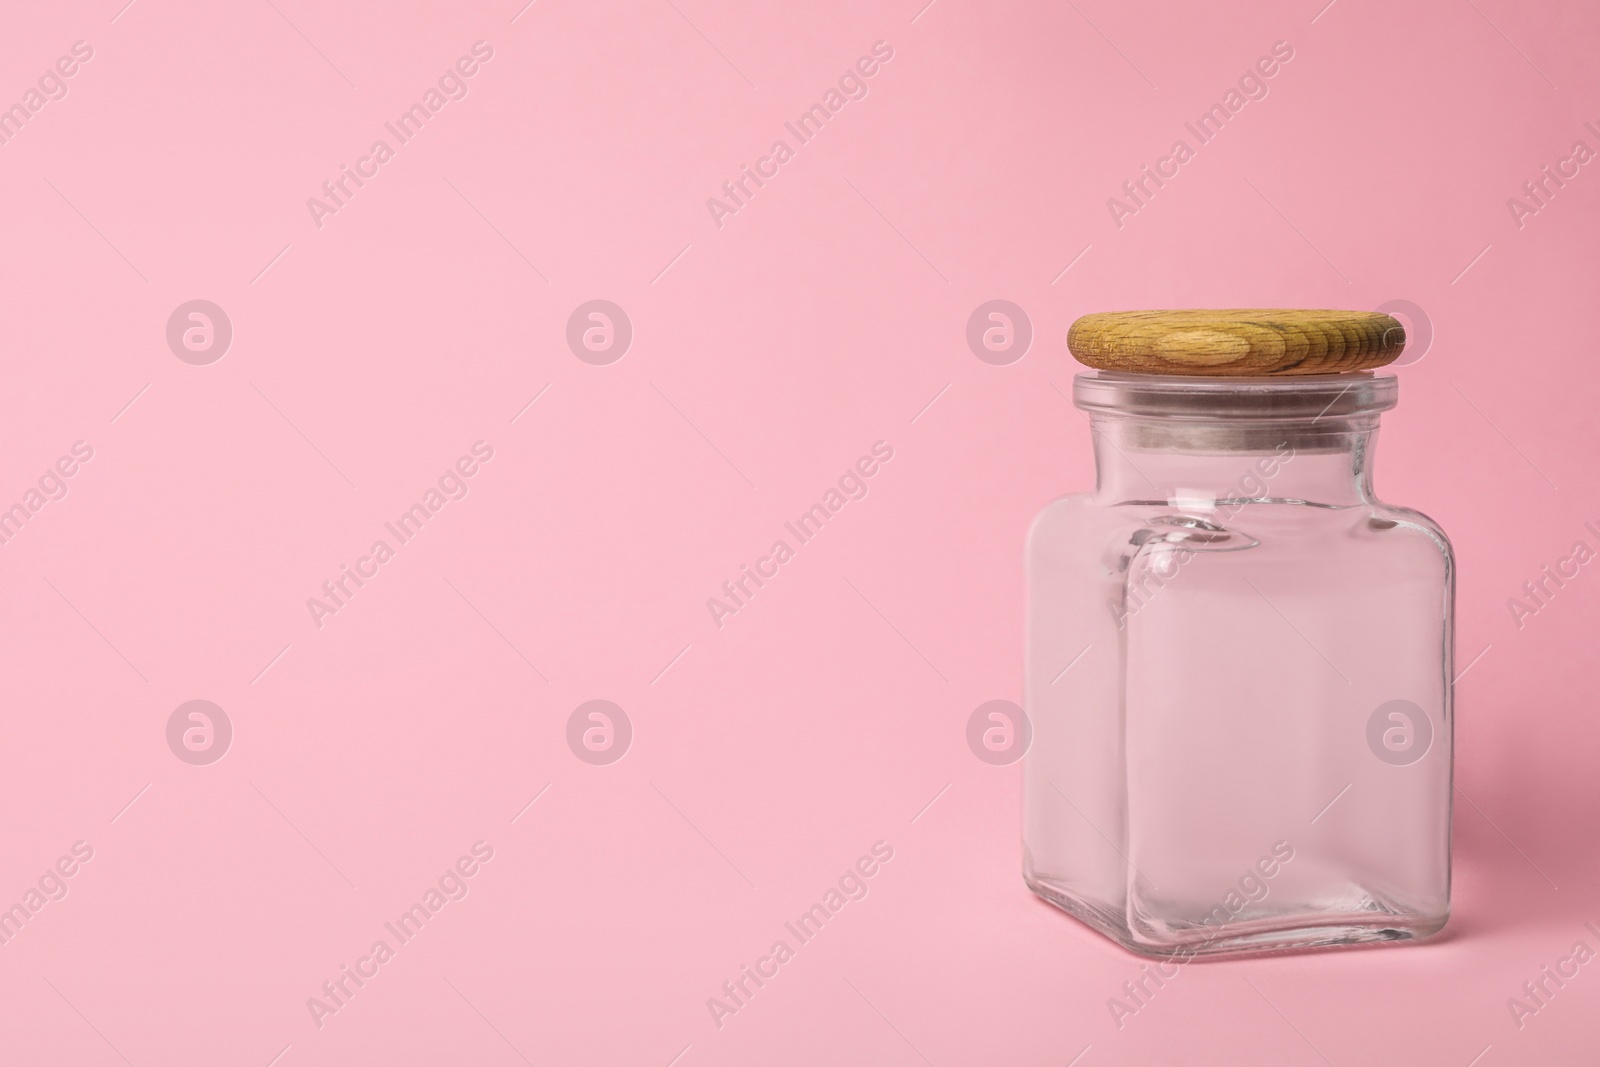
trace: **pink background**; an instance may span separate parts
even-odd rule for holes
[[[8,7],[0,39],[0,104],[19,100],[80,39],[94,55],[0,150],[6,229],[0,252],[0,506],[10,507],[81,439],[94,455],[0,550],[0,907],[18,902],[77,840],[94,855],[0,950],[0,1059],[7,1064],[603,1063],[608,1064],[1579,1064],[1600,1058],[1600,963],[1590,963],[1519,1030],[1505,1002],[1600,923],[1593,659],[1600,608],[1600,565],[1590,565],[1519,630],[1506,602],[1600,524],[1594,325],[1600,174],[1592,163],[1519,228],[1505,202],[1600,123],[1600,17],[1582,0],[1149,4],[884,0],[795,4],[676,0],[338,4],[98,0]],[[1372,308],[1394,299],[1425,307],[1433,345],[1405,369],[1377,468],[1382,494],[1440,519],[1460,557],[1455,918],[1430,945],[1190,966],[1119,1031],[1105,1003],[1142,963],[1029,895],[1019,875],[1019,768],[984,765],[965,746],[966,717],[984,700],[1020,698],[1025,525],[1049,498],[1090,484],[1087,428],[1070,405],[1066,326],[1087,310],[1198,305]],[[878,440],[895,450],[869,487],[719,630],[705,603]],[[1295,53],[1229,126],[1119,229],[1105,204],[1280,39]],[[720,1030],[705,1005],[878,840],[894,860]],[[320,630],[305,604],[480,439],[495,457]],[[306,1005],[479,839],[494,859],[320,1029]],[[494,57],[320,229],[305,206],[480,39]],[[194,298],[220,304],[235,332],[224,358],[203,367],[178,360],[164,338],[172,310]],[[996,297],[1024,307],[1036,336],[1019,362],[988,365],[964,341],[968,314]],[[623,760],[592,767],[566,746],[568,715],[592,698],[620,704],[635,733]],[[568,315],[597,297],[624,307],[635,335],[621,361],[596,367],[567,349]],[[167,747],[167,719],[194,698],[219,704],[235,730],[225,759],[194,767]],[[784,130],[879,40],[894,54],[810,144]],[[705,201],[782,137],[796,155],[720,228]]]

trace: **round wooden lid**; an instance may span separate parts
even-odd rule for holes
[[[1323,375],[1374,369],[1395,361],[1405,345],[1405,330],[1398,320],[1383,313],[1333,310],[1259,309],[1193,309],[1093,313],[1078,318],[1069,329],[1068,347],[1078,361],[1094,368],[1116,372],[1200,376],[1262,376]]]

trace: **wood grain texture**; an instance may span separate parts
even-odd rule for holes
[[[1068,347],[1077,360],[1091,367],[1117,372],[1199,376],[1272,376],[1332,374],[1372,369],[1393,362],[1405,346],[1403,324],[1385,313],[1336,310],[1256,309],[1194,309],[1096,313],[1079,317],[1069,330]]]

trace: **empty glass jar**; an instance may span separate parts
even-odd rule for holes
[[[1029,605],[1025,705],[1034,733],[1024,766],[1025,879],[1035,892],[1131,950],[1178,958],[1427,937],[1444,926],[1449,908],[1452,738],[1453,559],[1445,533],[1425,515],[1376,500],[1371,467],[1380,412],[1396,405],[1397,379],[1368,372],[1305,376],[1217,377],[1096,371],[1075,378],[1075,404],[1089,415],[1097,470],[1096,489],[1056,500],[1039,513],[1027,545]]]

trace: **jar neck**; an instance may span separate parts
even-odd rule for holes
[[[1200,512],[1246,503],[1278,502],[1340,507],[1373,502],[1371,465],[1377,432],[1376,414],[1335,420],[1289,421],[1244,425],[1229,420],[1178,422],[1095,413],[1090,416],[1097,475],[1096,495],[1106,503],[1149,502]]]
[[[1075,377],[1074,403],[1088,414],[1094,438],[1098,498],[1107,503],[1146,501],[1203,510],[1227,503],[1282,502],[1338,507],[1372,502],[1371,462],[1380,413],[1396,405],[1398,383],[1392,375],[1357,374],[1267,378],[1222,378],[1131,375],[1096,372]]]

